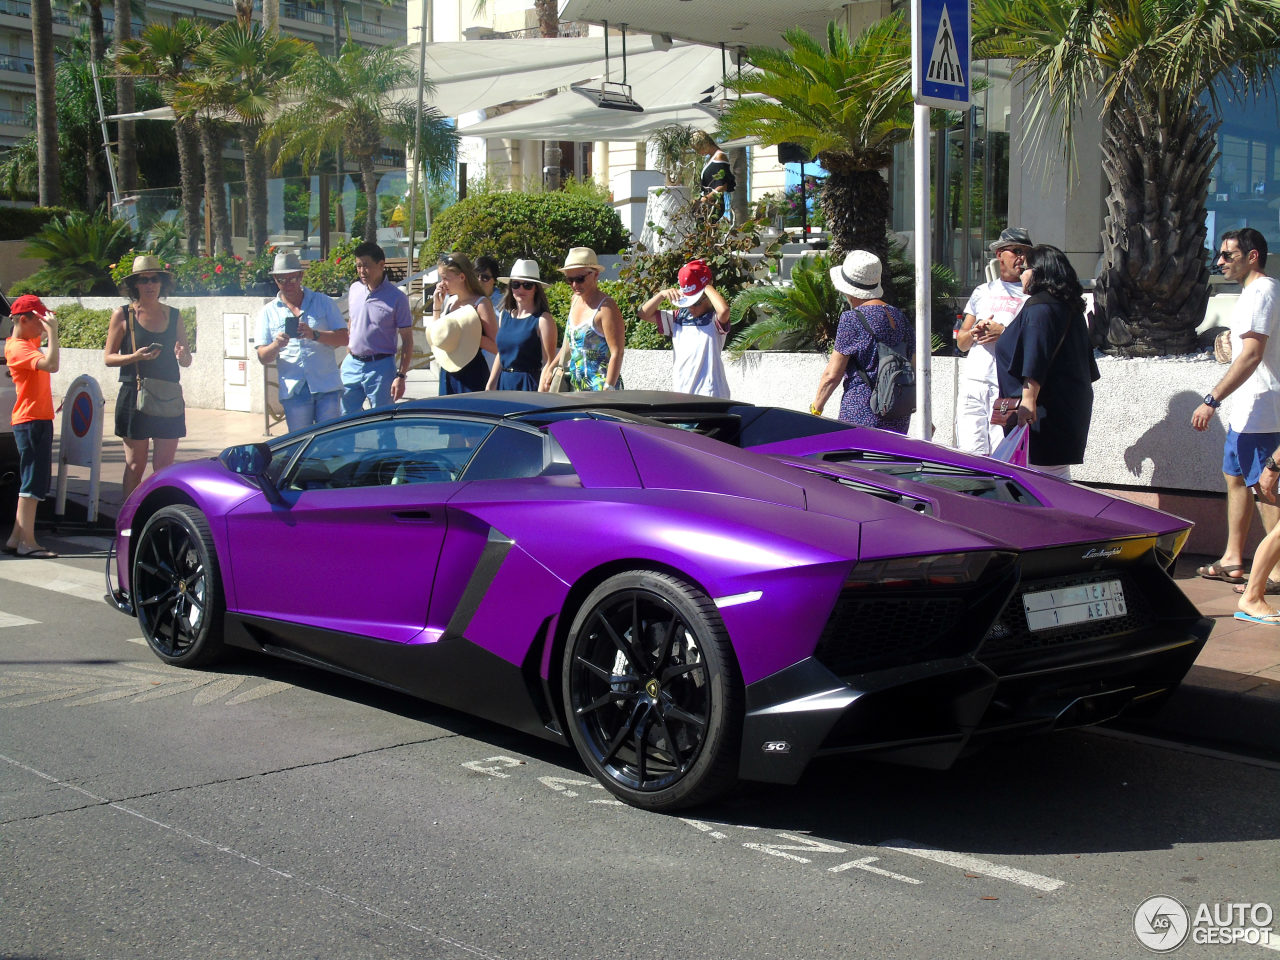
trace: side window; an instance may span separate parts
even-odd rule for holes
[[[294,490],[336,489],[391,485],[448,482],[457,479],[492,427],[482,422],[424,417],[401,417],[361,423],[324,433],[313,438],[290,472],[284,487]]]
[[[273,451],[272,458],[267,470],[267,477],[274,484],[278,484],[281,475],[288,463],[304,441],[300,440],[288,444]]]
[[[498,426],[490,435],[477,452],[466,470],[464,480],[509,479],[533,477],[543,473],[547,458],[545,438],[541,434],[506,426]]]

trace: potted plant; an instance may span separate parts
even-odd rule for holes
[[[680,124],[670,124],[653,131],[646,140],[647,155],[652,165],[664,175],[664,186],[649,188],[645,218],[646,224],[639,241],[647,250],[660,251],[681,243],[692,225],[691,206],[698,170],[698,155],[692,145],[693,130]]]

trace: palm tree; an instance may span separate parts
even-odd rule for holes
[[[124,194],[131,194],[137,190],[137,144],[135,123],[131,121],[118,121],[117,126],[119,187]],[[114,43],[118,50],[131,38],[133,0],[114,0]],[[116,78],[117,109],[121,113],[130,113],[136,110],[134,79],[122,74]]]
[[[65,8],[76,20],[87,15],[89,28],[89,52],[92,60],[99,63],[103,61],[106,52],[104,19],[102,12],[103,0],[61,0],[55,5]]]
[[[31,0],[31,16],[36,97],[36,127],[39,179],[38,196],[41,206],[52,206],[60,201],[60,175],[56,115],[55,68],[52,8],[49,0]]]
[[[750,48],[746,54],[754,69],[726,85],[744,96],[731,102],[721,120],[720,131],[730,138],[753,136],[768,146],[788,141],[799,144],[830,173],[820,199],[836,256],[852,249],[865,249],[887,259],[887,234],[890,205],[888,184],[881,172],[890,165],[894,146],[911,139],[910,36],[898,13],[877,22],[852,39],[836,22],[828,24],[825,47],[802,30],[794,29],[783,35],[788,49]]]
[[[116,62],[119,69],[136,77],[147,77],[155,83],[166,103],[175,109],[175,130],[177,145],[187,255],[193,255],[198,251],[200,227],[200,196],[197,191],[200,162],[199,132],[195,115],[177,110],[179,83],[192,67],[195,55],[204,39],[205,30],[193,21],[182,19],[170,26],[157,22],[149,24],[138,39],[131,39],[116,51]]]
[[[314,54],[314,46],[296,38],[268,33],[262,27],[233,21],[218,26],[196,53],[197,77],[188,84],[194,100],[204,109],[222,113],[225,118],[238,122],[245,169],[246,203],[249,214],[249,245],[254,255],[265,245],[267,237],[266,164],[260,140],[260,134],[294,65],[308,53]]]
[[[410,143],[418,119],[416,102],[402,97],[402,91],[413,88],[418,68],[406,51],[387,47],[366,48],[349,41],[335,60],[314,52],[300,60],[288,78],[286,93],[297,98],[264,130],[265,138],[280,143],[277,168],[296,158],[309,167],[314,167],[325,153],[341,145],[359,166],[366,200],[365,239],[375,240],[378,223],[377,183],[374,161],[386,139]],[[429,177],[444,177],[451,169],[456,155],[457,135],[447,120],[432,107],[424,107],[422,114],[422,159]]]
[[[1102,124],[1102,169],[1108,183],[1107,214],[1102,232],[1103,266],[1095,291],[1095,317],[1112,349],[1128,355],[1147,356],[1185,353],[1196,349],[1195,329],[1204,316],[1208,295],[1208,269],[1204,258],[1208,189],[1214,159],[1217,122],[1203,101],[1206,95],[1216,105],[1215,85],[1224,84],[1239,95],[1269,84],[1280,57],[1280,0],[1094,0],[1086,5],[1069,0],[978,0],[973,8],[974,57],[1005,57],[1014,62],[1014,79],[1030,85],[1028,120],[1032,134],[1058,136],[1071,159],[1073,124],[1086,111],[1098,110]]]

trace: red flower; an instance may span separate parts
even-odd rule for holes
[[[223,272],[223,268],[222,264],[217,264],[214,269],[216,274],[220,274]]]
[[[234,255],[234,259],[237,261],[243,261],[243,257],[239,255]]]
[[[211,275],[208,273],[204,273],[201,275],[201,279],[206,281],[209,280]]]
[[[334,262],[336,266],[342,262],[342,258],[343,257],[340,256],[336,257]]]

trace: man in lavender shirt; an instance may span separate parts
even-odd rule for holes
[[[349,352],[341,367],[343,415],[363,409],[367,398],[374,407],[386,405],[401,399],[405,391],[405,379],[413,351],[412,316],[407,295],[393,283],[385,279],[385,252],[375,243],[365,240],[354,249],[359,279],[349,289]],[[400,354],[397,360],[397,340]]]

